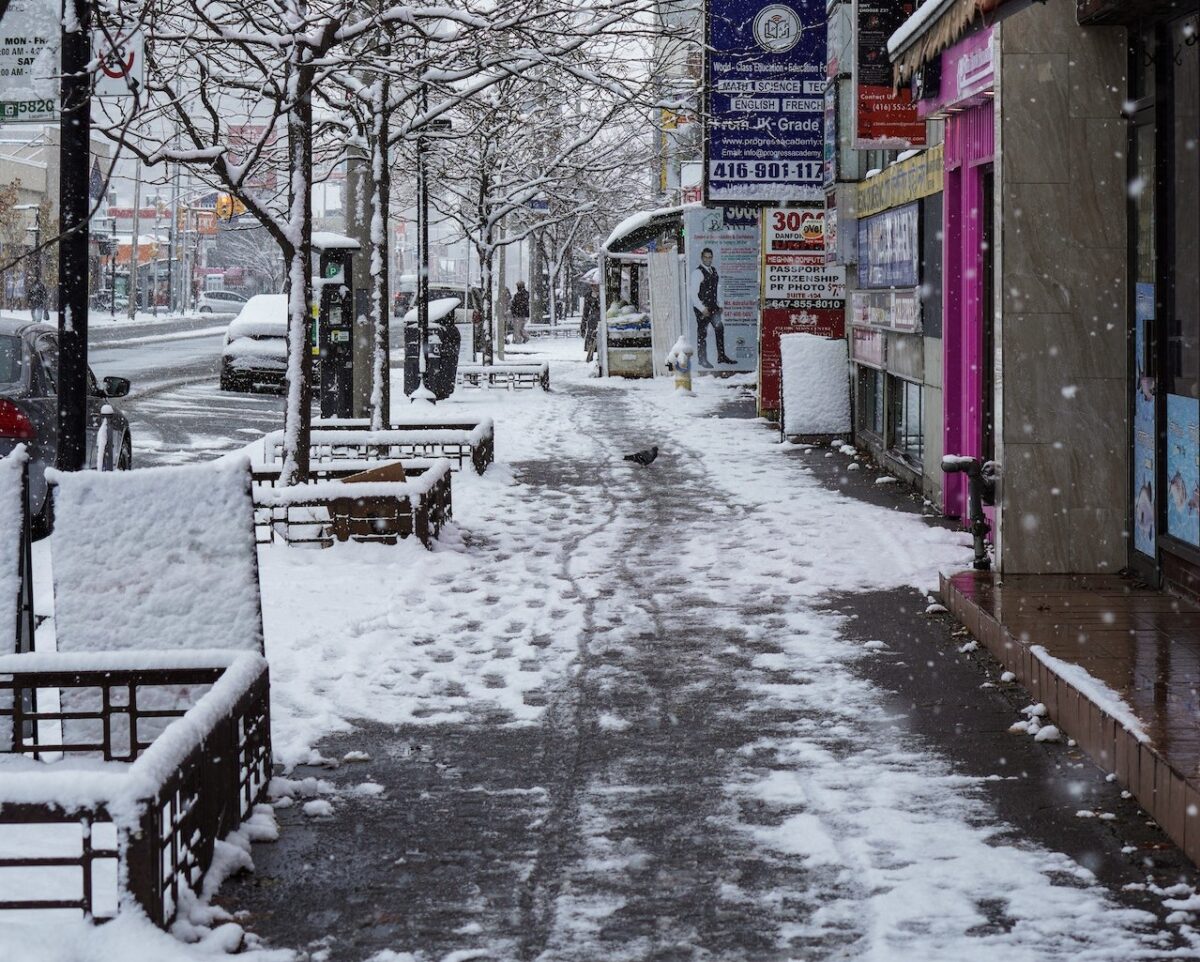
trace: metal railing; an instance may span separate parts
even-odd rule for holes
[[[264,795],[272,771],[267,663],[257,655],[230,656],[225,665],[198,666],[193,654],[138,652],[177,665],[150,669],[77,666],[89,657],[103,665],[104,656],[28,655],[0,659],[0,691],[9,693],[0,720],[8,719],[9,744],[0,751],[0,770],[15,764],[0,786],[0,839],[22,833],[21,852],[8,856],[0,845],[0,870],[49,871],[61,880],[63,869],[75,869],[76,884],[23,898],[0,898],[0,923],[9,912],[76,908],[87,918],[110,918],[131,897],[158,926],[168,926],[178,910],[184,886],[195,891],[211,864],[217,840],[237,829]],[[28,712],[29,694],[58,688],[72,708],[48,708],[44,697],[36,711]],[[71,767],[71,758],[91,758],[86,775]],[[10,667],[21,658],[34,663],[28,671]],[[38,835],[54,832],[41,852]],[[47,764],[36,761],[61,755],[63,760]],[[47,666],[58,659],[66,663],[62,669]],[[155,737],[146,737],[147,729],[162,729]]]

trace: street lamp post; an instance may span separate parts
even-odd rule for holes
[[[418,243],[419,250],[418,267],[417,300],[419,343],[418,348],[418,387],[414,395],[433,401],[433,393],[426,384],[426,358],[428,347],[429,325],[428,303],[429,273],[429,206],[427,169],[425,157],[427,148],[426,130],[450,131],[452,123],[447,119],[429,121],[422,129],[417,138],[417,195],[419,220]],[[422,112],[428,111],[427,88],[422,85]]]
[[[46,312],[45,294],[42,288],[42,254],[39,246],[42,227],[41,220],[41,205],[25,204],[23,205],[14,205],[13,209],[20,211],[34,211],[35,223],[32,228],[26,228],[26,233],[33,233],[33,277],[39,302],[33,309],[33,321],[41,321],[45,319],[42,315]]]
[[[111,225],[111,277],[110,300],[111,317],[115,322],[116,310],[116,288],[117,266],[118,243],[117,236],[117,223],[115,217],[110,217]]]

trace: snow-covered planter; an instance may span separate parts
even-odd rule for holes
[[[277,538],[291,544],[314,543],[329,547],[335,540],[393,543],[414,535],[428,548],[452,515],[451,464],[447,459],[411,459],[388,462],[346,460],[312,465],[309,483],[280,487],[281,464],[259,465],[253,469],[256,535],[259,543],[270,543]],[[385,470],[393,465],[402,467],[405,480],[346,480],[370,471]]]
[[[110,918],[136,903],[154,923],[166,927],[200,884],[221,838],[237,830],[263,798],[271,773],[268,667],[261,654],[225,651],[37,653],[0,656],[0,689],[10,707],[0,712],[0,921],[50,910],[74,909],[94,919]],[[83,696],[73,700],[95,706],[63,712],[53,701],[54,689]],[[165,705],[164,693],[181,698]],[[32,717],[26,717],[29,704],[38,706]]]
[[[538,385],[545,391],[550,391],[549,374],[549,365],[544,363],[502,363],[490,365],[474,364],[460,364],[457,371],[457,384],[467,387],[503,387],[509,389],[531,389]]]
[[[385,430],[373,431],[366,420],[314,422],[310,439],[310,464],[346,460],[393,460],[405,458],[448,458],[458,470],[469,462],[481,475],[494,460],[494,426],[491,418],[449,419],[438,422],[413,422],[393,425]],[[266,434],[262,440],[264,460],[269,464],[282,460],[283,436],[282,431]]]

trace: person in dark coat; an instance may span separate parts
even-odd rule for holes
[[[525,343],[528,339],[525,330],[525,326],[529,319],[529,295],[523,281],[517,281],[516,290],[512,297],[510,305],[510,311],[513,323],[514,337],[514,343]]]
[[[598,285],[593,282],[589,282],[583,306],[580,332],[583,338],[586,352],[586,361],[590,363],[593,359],[597,348],[598,329],[600,316],[600,304],[598,294]]]
[[[31,285],[28,297],[28,301],[32,316],[32,320],[36,322],[46,320],[48,315],[47,310],[48,293],[47,289],[40,279],[35,279]]]

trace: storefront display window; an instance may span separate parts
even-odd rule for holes
[[[871,368],[860,366],[858,370],[858,427],[860,431],[871,432],[881,437],[884,435],[885,421],[885,375]]]
[[[921,466],[924,451],[923,406],[922,385],[892,377],[889,386],[891,413],[891,449],[906,461],[915,466]]]

